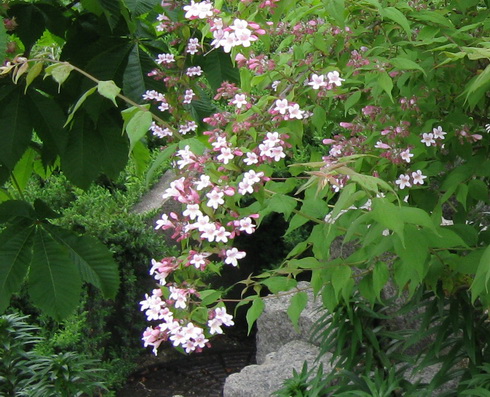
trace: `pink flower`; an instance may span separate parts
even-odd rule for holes
[[[246,95],[244,94],[236,94],[233,101],[230,103],[234,104],[239,110],[243,105],[245,105],[248,103],[246,99]]]
[[[327,85],[328,84],[324,81],[325,77],[326,76],[322,75],[312,74],[311,79],[311,81],[307,84],[311,86],[312,86],[313,89],[317,90],[321,88],[322,87],[326,87]]]
[[[443,131],[441,126],[436,127],[438,128],[433,128],[432,132],[435,139],[444,139],[444,138],[447,133]]]
[[[205,19],[214,15],[212,9],[213,7],[211,3],[206,1],[199,3],[195,3],[194,0],[191,0],[191,4],[183,7],[184,11],[186,11],[185,18],[190,19]]]
[[[401,158],[408,163],[410,163],[411,159],[414,155],[412,153],[411,154],[409,149],[405,149],[407,150],[401,152],[400,155]]]
[[[226,264],[230,264],[235,267],[239,265],[238,264],[237,260],[240,259],[244,258],[246,256],[246,252],[238,251],[238,249],[234,247],[232,249],[226,250],[226,255],[225,262]]]
[[[239,229],[240,231],[244,231],[248,234],[250,234],[254,233],[255,229],[255,225],[253,223],[251,218],[249,217],[245,217],[239,221],[240,228]]]
[[[274,111],[276,111],[283,115],[288,111],[289,107],[289,105],[287,99],[283,99],[281,100],[279,99],[275,101],[275,106]]]
[[[334,84],[337,86],[341,86],[343,80],[344,81],[346,80],[341,78],[338,71],[334,71],[332,72],[327,73],[327,77],[328,79],[330,84]]]
[[[305,112],[299,108],[299,104],[293,104],[288,107],[289,115],[289,117],[299,119],[303,119],[304,116],[303,116]]]
[[[224,193],[221,192],[216,190],[212,190],[212,191],[206,194],[206,195],[209,199],[208,203],[207,201],[207,206],[212,208],[216,210],[218,206],[224,204],[224,200],[223,199]]]

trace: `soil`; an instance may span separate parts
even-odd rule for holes
[[[225,380],[228,375],[240,371],[243,367],[255,363],[255,338],[238,335],[229,336],[221,335],[213,340],[213,346],[201,352],[185,356],[177,352],[170,347],[161,352],[158,357],[146,357],[137,371],[131,375],[126,385],[118,392],[117,397],[221,397]]]

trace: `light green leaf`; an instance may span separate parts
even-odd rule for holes
[[[429,252],[428,244],[426,234],[412,225],[406,225],[404,232],[405,237],[404,244],[401,244],[401,239],[394,239],[394,245],[396,254],[402,259],[402,266],[409,268],[417,273],[417,280],[422,280],[426,275],[428,268],[426,265]]]
[[[389,202],[385,199],[376,198],[372,200],[372,209],[371,213],[374,220],[375,220],[387,228],[394,231],[398,235],[404,245],[404,235],[403,231],[405,226],[403,218],[400,212],[400,208]]]
[[[24,93],[27,92],[27,89],[34,80],[38,77],[41,72],[43,68],[43,63],[41,62],[36,62],[29,70],[26,77],[26,86],[24,92]]]
[[[32,226],[27,227],[23,224],[10,226],[3,231],[0,235],[0,312],[3,312],[9,304],[11,295],[19,290],[26,276],[32,256],[32,240],[34,229]]]
[[[377,298],[380,299],[380,293],[381,291],[388,281],[389,277],[389,270],[387,264],[384,262],[377,262],[374,267],[372,275],[373,290]]]
[[[45,78],[50,75],[59,85],[58,92],[61,86],[66,80],[69,76],[71,72],[74,68],[71,64],[67,63],[56,63],[49,66],[45,70]]]
[[[296,294],[291,298],[289,306],[287,310],[288,317],[289,317],[293,325],[297,331],[299,330],[298,323],[301,314],[307,305],[308,301],[308,296],[306,292],[302,291]]]
[[[32,174],[34,162],[37,155],[36,151],[32,148],[28,148],[22,157],[16,165],[13,171],[13,175],[17,188],[24,191]]]
[[[107,81],[99,81],[97,88],[99,94],[109,99],[113,102],[116,107],[118,106],[116,100],[117,95],[120,93],[121,89],[111,80]]]
[[[248,310],[246,316],[246,318],[248,326],[248,334],[250,334],[253,325],[263,312],[265,305],[262,299],[258,296],[254,297],[253,298],[253,302],[251,306]]]
[[[134,148],[135,144],[146,135],[152,123],[152,114],[148,111],[138,110],[129,120],[126,126],[126,132],[130,140],[130,152]]]
[[[359,90],[360,91],[356,91],[348,97],[346,101],[344,101],[344,112],[346,116],[350,108],[352,108],[360,99],[362,95],[362,92]]]
[[[78,269],[70,257],[68,250],[56,241],[42,228],[37,228],[34,238],[33,251],[34,260],[31,265],[29,275],[29,293],[34,304],[50,316],[59,321],[65,318],[75,310],[79,302],[81,290],[81,281]]]
[[[222,293],[220,291],[214,290],[204,290],[199,292],[200,297],[201,301],[201,305],[206,306],[212,304],[214,304],[217,300],[221,298]]]
[[[153,178],[153,176],[157,169],[160,168],[165,161],[175,154],[178,147],[178,143],[174,143],[174,144],[168,146],[156,157],[147,173],[146,180],[147,186]]]

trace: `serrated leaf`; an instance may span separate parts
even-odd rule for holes
[[[32,256],[32,240],[34,229],[32,226],[27,227],[24,223],[7,227],[0,235],[0,312],[3,312],[9,304],[11,295],[19,290],[26,276]]]
[[[59,321],[70,315],[76,308],[79,302],[81,290],[81,281],[79,272],[67,249],[52,238],[43,228],[39,227],[36,231],[33,244],[33,256],[35,259],[31,265],[29,273],[29,293],[33,303],[48,315]]]
[[[204,73],[212,88],[214,90],[219,88],[223,81],[228,81],[231,83],[239,83],[240,79],[238,70],[234,67],[229,54],[224,53],[221,49],[216,49],[204,56],[202,66]]]
[[[121,90],[112,80],[107,80],[109,81],[99,81],[97,87],[98,93],[106,98],[110,99],[114,104],[116,107],[118,106],[116,100],[117,95],[119,94]]]
[[[248,310],[246,316],[246,318],[248,326],[248,336],[250,333],[253,325],[263,312],[265,305],[263,301],[260,297],[257,296],[253,298],[253,302],[251,306]]]
[[[306,292],[300,291],[291,298],[287,311],[288,316],[296,330],[299,330],[298,324],[300,316],[302,312],[306,307],[308,302],[308,296]]]
[[[269,277],[264,280],[261,283],[265,285],[273,294],[277,294],[279,292],[284,291],[288,291],[297,286],[297,280],[285,277]]]
[[[49,224],[45,224],[44,228],[54,240],[65,248],[68,253],[71,260],[76,266],[82,279],[90,283],[101,290],[105,298],[115,298],[119,287],[119,278],[118,265],[114,260],[111,253],[106,246],[96,239],[87,235],[77,236],[66,230]]]

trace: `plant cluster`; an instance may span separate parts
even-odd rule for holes
[[[313,291],[331,313],[346,304],[355,313],[359,304],[371,307],[382,302],[382,290],[389,281],[410,297],[423,288],[433,292],[437,301],[458,296],[461,290],[471,295],[470,304],[485,309],[489,304],[490,257],[488,219],[490,161],[488,157],[490,63],[490,5],[488,0],[448,1],[341,0],[217,1],[163,2],[122,0],[112,3],[85,2],[80,11],[67,10],[78,23],[82,20],[94,29],[97,44],[78,54],[72,49],[82,40],[71,27],[58,34],[50,24],[53,14],[42,1],[34,6],[44,17],[46,31],[65,37],[60,59],[30,56],[37,38],[16,25],[14,31],[24,44],[23,56],[14,57],[0,69],[0,73],[11,78],[2,88],[0,119],[8,120],[51,99],[66,98],[68,105],[59,102],[57,136],[66,129],[69,144],[52,143],[40,118],[32,116],[20,135],[25,139],[6,154],[0,151],[1,168],[12,172],[29,144],[33,127],[41,144],[36,153],[47,166],[61,160],[61,170],[78,185],[85,188],[101,171],[114,176],[129,154],[139,158],[148,128],[163,148],[152,169],[170,159],[177,175],[163,196],[181,204],[181,210],[162,215],[155,228],[170,231],[182,250],[179,254],[153,259],[150,271],[158,285],[140,304],[151,324],[145,331],[142,340],[156,352],[166,340],[184,352],[200,351],[234,319],[226,310],[224,292],[208,287],[202,272],[218,274],[223,266],[237,267],[247,254],[233,245],[237,236],[251,234],[271,212],[282,214],[288,224],[286,235],[306,226],[307,236],[292,249],[278,268],[242,280],[244,297],[237,305],[251,304],[247,314],[249,330],[264,308],[263,291],[292,295],[288,314],[295,324],[306,304],[307,294],[296,288],[298,274],[309,273]],[[339,240],[354,247],[347,255],[333,255],[332,243]],[[24,17],[23,8],[32,6],[14,4],[7,15]],[[132,105],[120,114],[113,109],[122,103]],[[60,87],[37,76],[50,76]],[[110,39],[100,39],[101,25]],[[87,144],[97,150],[78,152]],[[481,363],[470,355],[470,367]],[[94,167],[86,167],[87,160],[93,160]]]

